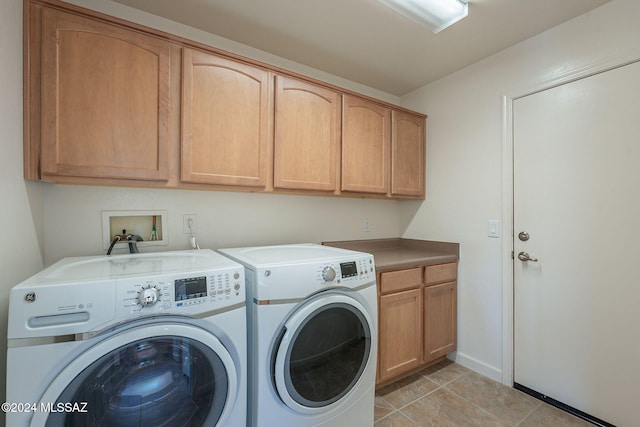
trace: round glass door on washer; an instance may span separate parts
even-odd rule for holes
[[[228,417],[237,389],[236,370],[231,356],[219,340],[209,332],[182,320],[171,321],[161,318],[155,321],[147,320],[118,328],[97,344],[78,355],[54,380],[44,394],[42,402],[51,402],[51,411],[34,414],[34,424],[48,427],[69,426],[105,427],[134,426],[215,426]]]
[[[362,305],[352,298],[341,293],[325,292],[315,296],[299,308],[284,325],[280,341],[276,346],[273,367],[276,386],[281,399],[292,409],[305,413],[316,413],[337,402],[353,388],[362,375],[371,355],[371,321]]]

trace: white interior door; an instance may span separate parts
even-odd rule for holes
[[[602,420],[620,426],[638,426],[640,397],[640,256],[638,249],[640,234],[640,62],[628,65],[515,100],[514,107],[514,381]],[[522,261],[518,259],[519,252],[525,252],[538,261]],[[530,238],[524,242],[517,235],[526,231]]]

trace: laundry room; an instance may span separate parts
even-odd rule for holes
[[[455,25],[436,34],[421,35],[421,27],[394,17],[392,23],[424,41],[427,50],[445,42],[461,59],[443,52],[433,60],[448,66],[424,65],[419,59],[424,50],[403,49],[391,31],[384,35],[390,42],[380,42],[383,27],[369,28],[363,22],[345,35],[359,42],[349,49],[367,51],[372,64],[355,64],[333,36],[332,24],[323,24],[327,42],[336,46],[336,52],[325,52],[308,38],[301,49],[285,31],[272,32],[272,49],[242,37],[223,34],[231,28],[220,21],[221,35],[209,29],[197,13],[166,16],[172,8],[137,0],[32,0],[4,0],[0,6],[0,55],[2,71],[0,166],[4,243],[0,250],[0,324],[1,366],[6,366],[9,297],[12,287],[66,257],[106,255],[110,241],[104,237],[105,214],[162,216],[161,244],[150,244],[151,232],[145,229],[138,247],[141,254],[189,250],[196,245],[203,250],[255,246],[403,238],[459,244],[457,271],[457,348],[446,357],[481,382],[487,379],[511,389],[514,383],[514,329],[514,279],[544,264],[544,252],[532,250],[537,238],[533,230],[528,243],[518,237],[518,215],[514,213],[514,146],[520,136],[513,119],[531,108],[518,100],[534,93],[638,62],[640,3],[634,0],[549,0],[531,9],[512,0],[468,0],[469,15]],[[106,16],[152,32],[153,36],[186,46],[198,53],[210,48],[272,73],[300,79],[421,117],[425,124],[423,160],[422,195],[394,197],[390,189],[371,197],[360,191],[341,191],[339,167],[329,174],[337,190],[278,190],[273,166],[274,148],[265,149],[273,161],[262,169],[263,186],[198,182],[199,177],[180,176],[180,160],[187,156],[175,146],[158,162],[152,149],[137,153],[151,165],[164,164],[168,178],[136,178],[133,182],[118,182],[118,178],[96,179],[53,177],[38,179],[39,160],[33,160],[34,148],[24,143],[51,123],[26,107],[25,101],[42,95],[49,86],[26,81],[30,71],[24,60],[34,48],[25,41],[23,17],[29,4],[88,10],[89,17]],[[585,402],[584,411],[615,425],[626,425],[624,401],[612,411],[589,401],[601,399],[595,393]],[[180,142],[179,130],[187,126],[176,109],[167,107],[169,139]],[[541,23],[527,34],[520,33],[508,44],[496,48],[501,32],[513,32],[535,18]],[[346,9],[337,1],[330,3],[342,13],[336,23],[359,19],[356,7],[366,7],[365,1]],[[183,96],[179,74],[171,73],[169,98],[179,103]],[[468,52],[463,34],[494,43],[490,48]],[[321,24],[292,19],[291,31],[315,31]],[[412,415],[392,405],[377,422]],[[486,20],[494,12],[499,26],[475,28],[474,15]],[[168,64],[181,70],[182,54],[168,48]],[[393,73],[364,72],[380,62],[393,64]],[[309,5],[294,13],[308,17],[328,18]],[[114,244],[113,256],[129,254],[127,241]],[[7,370],[0,370],[0,392],[5,402]],[[283,13],[291,4],[274,0],[274,14]],[[588,156],[574,151],[577,162],[564,165],[569,171]],[[376,3],[372,18],[381,19],[384,4]],[[598,178],[618,168],[608,164],[607,170],[598,170]],[[206,2],[225,11],[225,1],[213,1]],[[624,208],[631,216],[639,210],[633,203]],[[257,22],[246,21],[258,32],[266,29]],[[608,211],[610,225],[618,222],[617,214]],[[527,406],[517,423],[535,411]],[[565,203],[544,201],[546,210]],[[416,62],[424,68],[412,82]],[[539,170],[529,181],[537,182],[545,173]],[[580,241],[583,249],[593,245],[592,241]],[[534,116],[548,119],[541,108]],[[518,258],[519,252],[530,256],[527,261]],[[413,58],[405,63],[400,51]],[[25,91],[25,87],[38,88],[35,93]],[[628,354],[640,354],[637,345]],[[630,159],[637,152],[626,148]],[[596,239],[589,233],[578,237]],[[597,123],[594,116],[584,122]],[[380,44],[368,44],[368,37]],[[578,400],[570,406],[582,407]]]

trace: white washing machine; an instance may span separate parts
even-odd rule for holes
[[[345,427],[372,426],[374,419],[374,401],[377,352],[377,314],[376,277],[373,255],[314,244],[222,249],[221,253],[241,263],[246,267],[249,346],[249,426],[285,426],[295,427],[318,426]]]
[[[8,327],[7,380],[7,426],[223,426],[246,427],[246,316],[244,270],[241,265],[210,250],[200,250],[114,256],[67,258],[56,263],[13,288],[10,294]]]

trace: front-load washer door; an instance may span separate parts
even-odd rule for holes
[[[45,392],[41,400],[51,410],[35,413],[31,425],[52,427],[63,426],[223,426],[232,409],[238,387],[238,378],[232,357],[222,343],[210,332],[192,324],[159,320],[158,322],[128,327],[90,347],[76,358],[58,375]]]
[[[272,366],[275,385],[281,399],[287,406],[301,413],[310,414],[324,412],[337,405],[356,386],[366,367],[375,360],[372,350],[372,331],[374,327],[370,317],[361,303],[346,294],[328,292],[319,294],[302,304],[285,322],[279,341],[275,346]]]

